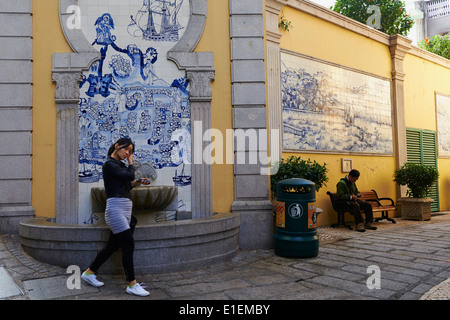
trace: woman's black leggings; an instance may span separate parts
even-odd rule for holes
[[[131,282],[131,281],[135,280],[134,267],[133,260],[134,246],[133,231],[134,227],[124,231],[116,234],[111,233],[108,241],[106,246],[99,252],[89,268],[95,272],[99,269],[101,265],[109,259],[113,253],[117,251],[120,248],[122,248],[122,263],[127,281]]]

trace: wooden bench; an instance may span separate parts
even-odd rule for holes
[[[382,216],[378,218],[374,218],[375,222],[385,219],[392,222],[392,223],[396,223],[395,220],[388,217],[388,212],[396,210],[396,208],[393,199],[384,197],[383,198],[379,198],[375,190],[370,190],[372,191],[359,192],[363,195],[358,199],[369,202],[372,206],[374,213],[381,212]],[[329,191],[326,193],[329,195],[333,209],[338,213],[338,220],[336,224],[332,224],[331,227],[336,227],[342,225],[352,230],[351,226],[345,223],[344,213],[348,211],[337,208],[336,203],[336,194]],[[391,203],[383,205],[380,201],[388,201]]]

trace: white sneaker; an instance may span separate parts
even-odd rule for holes
[[[81,277],[84,281],[91,285],[95,287],[100,287],[104,285],[104,283],[97,280],[95,274],[87,275],[84,271]]]
[[[126,291],[127,293],[139,296],[146,296],[150,295],[150,292],[146,291],[143,286],[142,287],[140,283],[137,283],[131,287],[127,286]]]

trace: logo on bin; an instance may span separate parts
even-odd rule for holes
[[[285,228],[285,202],[281,202],[277,201],[276,216],[276,226],[278,227]]]
[[[294,203],[289,206],[288,211],[289,216],[294,219],[299,219],[302,215],[303,213],[302,208],[298,203]]]

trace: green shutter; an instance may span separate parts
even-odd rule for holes
[[[406,132],[407,152],[407,162],[427,165],[432,166],[437,168],[437,160],[436,137],[436,133],[432,131],[425,130],[413,129],[408,128]],[[431,207],[432,212],[439,211],[439,202],[438,181],[432,186],[432,187],[430,192],[428,196],[434,200]]]
[[[416,130],[411,130],[407,129],[406,133],[407,147],[407,162],[417,163],[421,163],[422,154],[421,149],[421,136],[420,131]]]

